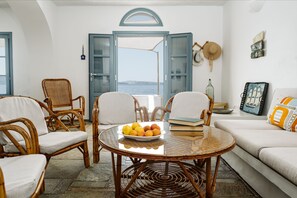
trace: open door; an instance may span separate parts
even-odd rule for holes
[[[192,33],[182,33],[180,34],[171,34],[167,36],[167,54],[168,52],[167,60],[168,60],[167,64],[167,68],[164,69],[164,76],[164,103],[171,97],[177,93],[184,91],[192,91],[192,37]]]
[[[184,91],[192,91],[192,33],[170,34],[171,35],[165,34],[163,34],[165,39],[164,62],[164,67],[163,102],[166,103],[169,98],[177,93]],[[112,34],[89,34],[89,110],[90,108],[89,115],[90,121],[92,116],[92,109],[95,98],[103,93],[117,90],[117,72],[116,63],[117,57],[114,57],[116,50],[114,38],[117,37]]]
[[[92,113],[93,105],[95,98],[103,93],[117,90],[116,89],[115,81],[114,46],[114,36],[110,34],[89,34],[89,119],[92,120]]]

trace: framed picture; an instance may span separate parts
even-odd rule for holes
[[[265,82],[247,82],[245,85],[244,91],[242,94],[242,98],[241,102],[240,109],[241,110],[245,112],[257,115],[262,115],[263,110],[265,103],[265,101],[269,84]]]
[[[265,56],[264,55],[264,41],[262,40],[260,41],[259,41],[255,43],[252,45],[251,46],[251,58],[253,59],[261,57]]]

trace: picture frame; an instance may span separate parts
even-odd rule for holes
[[[245,112],[257,115],[262,115],[265,103],[267,93],[269,84],[266,82],[247,82],[245,85],[244,92],[242,93],[242,97],[240,106],[240,110],[244,111]]]
[[[265,55],[264,52],[264,41],[262,40],[260,41],[259,41],[255,43],[252,45],[251,46],[251,58],[253,59],[257,58],[262,57]]]

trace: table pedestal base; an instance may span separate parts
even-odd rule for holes
[[[179,197],[198,197],[199,193],[195,189],[190,181],[181,168],[178,163],[172,162],[149,162],[145,164],[147,162],[142,162],[133,165],[124,170],[122,174],[122,179],[121,186],[123,190],[129,185],[130,181],[136,178],[133,183],[127,191],[125,195],[127,197],[172,197],[172,198]],[[182,163],[185,168],[191,176],[198,187],[201,191],[205,191],[206,186],[205,181],[206,177],[205,172],[200,168],[191,164],[186,163]],[[138,175],[136,179],[137,170],[142,169],[144,167],[142,171]]]

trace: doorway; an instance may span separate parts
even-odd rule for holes
[[[162,106],[164,78],[164,37],[158,36],[153,37],[133,36],[119,36],[117,39],[117,72],[118,80],[117,87],[117,91],[122,92],[128,93],[134,96],[139,102],[141,106],[145,106],[150,114],[156,106]]]
[[[132,96],[139,93],[138,97],[144,102],[139,101],[143,106],[147,106],[151,111],[154,106],[160,106],[177,93],[179,92],[192,90],[192,33],[169,34],[169,32],[152,32],[142,31],[138,32],[128,31],[114,31],[113,34],[89,34],[89,107],[89,116],[91,120],[92,109],[95,98],[106,92],[123,90],[123,82],[127,81],[126,86],[129,82],[144,80],[144,82],[151,82],[153,89],[149,94],[152,94],[154,103],[152,106],[146,102],[148,97],[142,97],[141,92],[131,92]],[[155,74],[146,72],[138,74],[144,64],[145,60],[143,58],[133,69],[132,65],[130,69],[122,68],[120,61],[128,59],[128,54],[120,55],[122,49],[118,46],[123,46],[124,40],[126,40],[132,43],[140,43],[140,40],[146,40],[148,39],[159,39],[159,42],[151,42],[155,46],[146,49],[150,49],[150,54],[156,53],[155,54],[156,61],[145,69],[151,68],[151,72],[159,73],[160,74]],[[151,76],[155,76],[156,80],[146,79],[146,75]],[[136,78],[124,78],[127,74],[131,74]],[[142,49],[138,45],[137,50]],[[136,57],[130,58],[133,61]],[[155,95],[156,96],[156,101],[160,101],[155,103]],[[143,85],[140,89],[144,89]],[[130,39],[136,39],[133,41]]]

